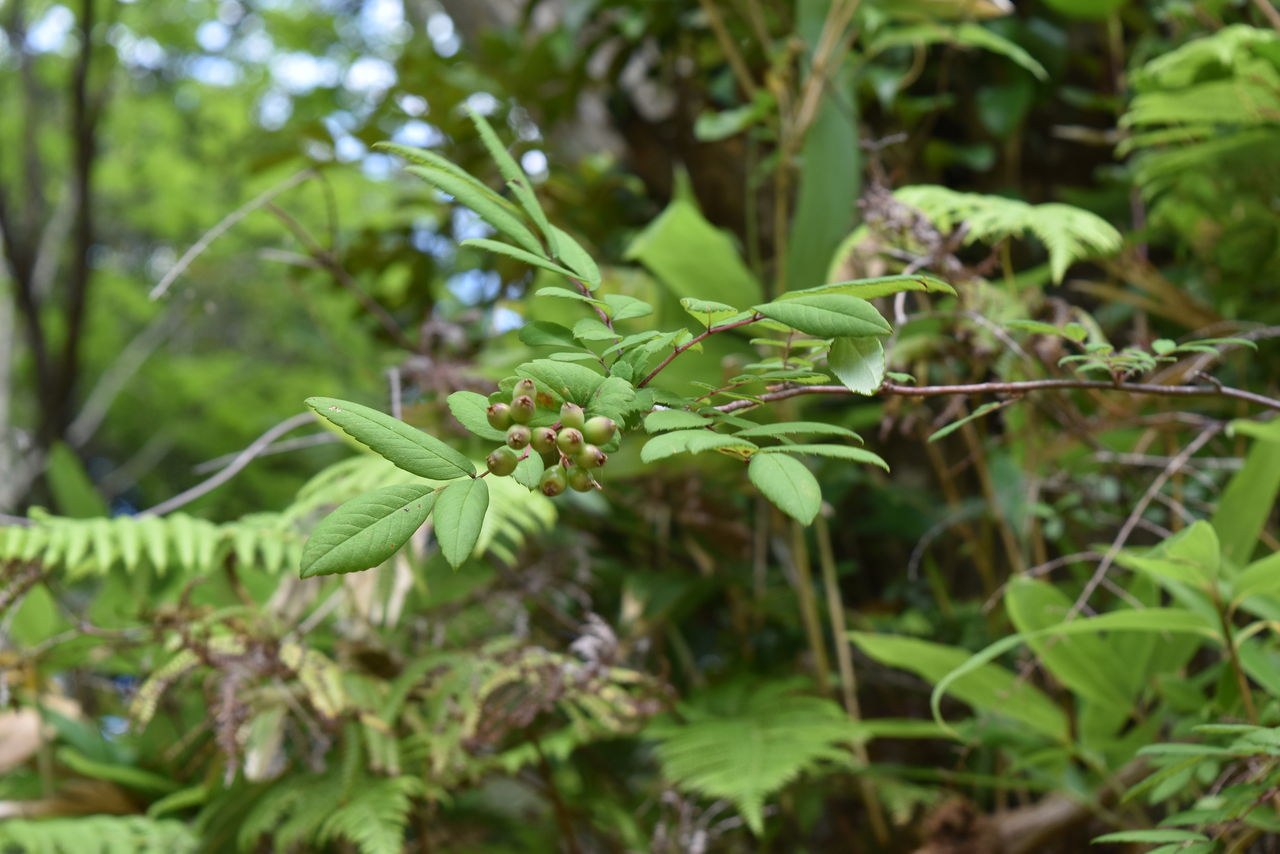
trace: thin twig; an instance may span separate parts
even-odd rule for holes
[[[1280,32],[1280,12],[1267,0],[1253,0],[1253,5],[1260,10],[1277,32]]]
[[[1280,400],[1231,387],[1173,386],[1137,383],[1066,379],[1039,380],[914,387],[886,382],[876,392],[876,396],[936,397],[962,395],[1007,394],[1015,395],[1044,390],[1084,390],[1115,391],[1133,394],[1178,397],[1223,397],[1245,401],[1270,410],[1280,411]],[[715,407],[722,412],[731,412],[797,396],[817,394],[846,395],[854,394],[844,386],[826,385],[775,387],[752,400],[737,400]]]
[[[1089,598],[1102,581],[1117,556],[1124,546],[1156,494],[1162,489],[1166,482],[1188,462],[1194,454],[1222,430],[1221,426],[1212,426],[1204,430],[1181,451],[1169,463],[1153,481],[1131,512],[1070,611],[1069,618],[1080,611],[1087,603]]]
[[[280,183],[268,189],[236,210],[229,214],[197,240],[149,293],[149,299],[154,300],[164,295],[176,278],[182,274],[190,264],[206,250],[211,243],[252,212],[267,204],[277,196],[315,175],[314,171],[309,168],[293,174]]]
[[[636,388],[643,388],[668,366],[674,359],[712,335],[736,328],[752,324],[764,319],[764,315],[755,313],[746,319],[709,328],[704,332],[696,336],[684,345],[679,346],[637,384]]]
[[[240,453],[233,462],[211,477],[175,496],[138,514],[140,516],[163,515],[187,504],[206,494],[227,481],[258,456],[279,437],[313,420],[315,416],[309,412],[297,414],[279,423],[262,434]]]
[[[309,254],[331,274],[335,281],[354,295],[363,308],[375,318],[397,346],[410,352],[416,352],[417,348],[409,340],[389,312],[363,289],[330,251],[323,247],[298,220],[274,204],[268,203],[264,207],[282,222],[297,237]]]
[[[756,84],[745,61],[734,42],[716,5],[716,0],[699,0],[713,33],[733,71],[735,78],[748,99],[755,98]]]
[[[341,438],[328,430],[275,442],[257,454],[258,458],[339,442]],[[220,470],[238,458],[240,452],[233,452],[195,465],[192,470],[196,474],[204,474]]]

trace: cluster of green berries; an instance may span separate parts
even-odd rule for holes
[[[585,493],[600,486],[592,475],[607,462],[607,456],[599,447],[613,439],[617,431],[617,424],[610,418],[598,416],[587,419],[581,406],[566,401],[561,408],[559,421],[555,425],[532,428],[528,425],[536,413],[537,387],[531,379],[521,379],[516,383],[510,404],[496,403],[487,408],[488,423],[496,429],[506,431],[505,445],[496,448],[487,458],[488,471],[497,476],[508,476],[529,453],[541,454],[545,467],[539,483],[539,490],[550,498],[563,493],[566,488]]]

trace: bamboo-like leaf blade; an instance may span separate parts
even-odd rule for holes
[[[436,500],[436,493],[431,485],[423,483],[388,486],[360,496],[340,506],[316,526],[303,550],[300,568],[301,577],[360,571],[377,566],[392,556],[426,520]]]

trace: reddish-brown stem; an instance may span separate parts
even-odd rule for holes
[[[914,397],[997,394],[1021,395],[1030,392],[1046,390],[1083,390],[1114,391],[1145,395],[1199,397],[1224,397],[1244,401],[1271,410],[1280,411],[1280,400],[1243,390],[1221,385],[1205,386],[1167,385],[1070,379],[1047,379],[1040,380],[913,387],[885,381],[875,394]],[[722,412],[731,412],[751,408],[766,403],[802,395],[823,394],[849,395],[853,393],[843,386],[829,385],[775,387],[752,400],[737,400],[715,407]]]
[[[680,355],[714,334],[755,323],[764,319],[764,315],[754,312],[749,318],[715,327],[710,327],[704,332],[696,336],[685,344],[677,347],[668,356],[637,384],[636,388],[643,388],[649,383],[675,359]]]
[[[610,331],[614,331],[613,322],[609,315],[598,305],[592,304],[592,306],[603,323],[608,327]],[[572,277],[568,277],[571,282],[576,286],[581,294],[589,299],[595,299],[591,295],[590,289],[582,282],[578,279]]]

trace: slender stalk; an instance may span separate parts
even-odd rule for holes
[[[754,312],[749,318],[715,327],[710,327],[704,332],[696,336],[684,345],[679,346],[635,386],[641,389],[647,385],[676,358],[680,355],[714,334],[755,323],[763,319],[764,315]]]
[[[857,680],[848,639],[842,597],[840,592],[830,532],[826,519],[820,513],[814,522],[819,558],[841,685],[844,704],[848,716],[855,722],[862,721],[857,693]],[[870,781],[865,775],[859,775],[859,786],[875,837],[882,846],[888,843],[889,833],[878,798]],[[855,755],[864,767],[871,764],[864,740],[856,740],[854,747]]]
[[[1212,593],[1214,607],[1218,614],[1223,635],[1224,644],[1227,650],[1229,659],[1246,712],[1248,718],[1251,724],[1258,724],[1258,714],[1252,696],[1250,687],[1238,654],[1226,608],[1215,588]]]
[[[716,5],[716,0],[698,0],[700,5],[716,38],[732,69],[735,77],[744,94],[749,98],[755,98],[756,84],[744,59],[733,40]]]
[[[815,674],[821,690],[824,694],[830,691],[829,677],[830,669],[819,620],[804,527],[797,520],[791,520],[792,545],[791,555],[795,578],[795,586],[800,608],[800,613],[814,661]]]

